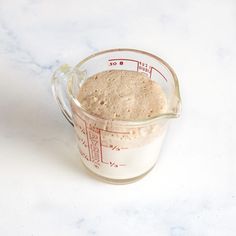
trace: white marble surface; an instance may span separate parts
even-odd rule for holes
[[[236,153],[235,149],[236,117],[236,80],[235,76],[236,60],[236,2],[232,0],[219,1],[215,0],[203,1],[172,0],[162,1],[107,1],[76,1],[0,0],[0,193],[0,236],[54,236],[93,235],[104,236],[108,235],[189,236],[236,236]],[[75,143],[73,130],[61,114],[51,94],[50,79],[52,72],[61,64],[65,62],[74,64],[90,54],[104,49],[126,47],[141,49],[157,54],[170,63],[176,71],[180,81],[180,86],[183,103],[183,110],[181,118],[172,122],[159,162],[153,171],[143,179],[133,184],[121,186],[110,185],[98,181],[89,176],[81,165]]]

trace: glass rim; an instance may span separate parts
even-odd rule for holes
[[[134,52],[146,55],[153,58],[158,61],[162,63],[170,72],[174,80],[174,85],[175,87],[174,94],[178,99],[177,107],[176,112],[163,113],[152,117],[140,120],[130,120],[106,119],[93,114],[88,111],[84,108],[83,107],[76,97],[73,95],[71,86],[68,86],[68,91],[69,95],[77,106],[88,116],[93,119],[99,120],[104,122],[111,121],[115,124],[120,125],[138,125],[157,121],[157,120],[165,118],[174,118],[178,117],[180,113],[181,99],[179,90],[179,86],[178,79],[176,74],[170,65],[165,61],[159,57],[155,55],[148,52],[136,49],[124,48],[119,48],[115,49],[111,49],[105,50],[92,54],[81,61],[73,67],[72,72],[75,68],[78,69],[86,62],[92,58],[96,57],[100,55],[112,52],[123,51]]]

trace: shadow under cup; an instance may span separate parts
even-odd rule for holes
[[[94,54],[86,58],[73,68],[66,65],[61,66],[55,73],[52,80],[53,93],[56,98],[63,113],[67,119],[74,127],[76,132],[79,154],[83,163],[92,173],[106,181],[114,183],[128,183],[136,180],[148,173],[156,163],[168,125],[169,119],[178,117],[180,112],[180,105],[181,101],[179,91],[178,81],[174,72],[168,64],[156,56],[143,51],[131,49],[113,49]],[[128,120],[108,120],[100,118],[91,114],[83,108],[77,99],[78,92],[82,84],[91,76],[97,73],[109,70],[127,70],[145,73],[151,79],[155,81],[162,87],[167,99],[167,112],[154,117],[143,120],[134,121]]]

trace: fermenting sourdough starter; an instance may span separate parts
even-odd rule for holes
[[[153,167],[157,159],[165,133],[165,124],[158,122],[134,126],[117,125],[116,120],[122,120],[135,121],[149,119],[167,111],[167,102],[165,94],[159,85],[144,74],[139,72],[122,70],[111,70],[102,72],[94,75],[86,80],[82,85],[78,93],[78,99],[82,107],[89,113],[106,120],[107,121],[95,120],[87,117],[82,113],[75,111],[78,115],[75,119],[75,127],[77,130],[79,142],[79,150],[83,161],[86,166],[94,172],[101,176],[112,179],[130,179],[142,175]]]
[[[113,70],[109,71],[105,71],[97,74],[89,78],[82,86],[79,91],[78,99],[84,108],[91,113],[105,119],[124,120],[143,120],[165,112],[166,108],[166,98],[164,93],[159,85],[144,74],[139,72],[122,70]]]

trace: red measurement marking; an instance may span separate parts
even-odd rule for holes
[[[118,164],[114,162],[109,162],[110,166],[111,167],[118,168],[120,166],[127,166],[124,164]]]
[[[153,67],[151,67],[150,72],[150,78],[152,78],[152,71]]]
[[[78,125],[79,128],[81,132],[85,135],[86,133],[84,129],[81,125]]]
[[[86,129],[86,132],[83,132],[84,136],[86,134],[87,140],[87,144],[86,141],[79,137],[79,139],[84,146],[84,147],[88,148],[89,153],[89,157],[79,148],[80,153],[82,157],[83,157],[87,160],[93,162],[95,167],[98,168],[100,167],[100,161],[102,162],[101,163],[110,165],[110,167],[112,167],[116,168],[120,166],[125,166],[125,164],[118,164],[114,162],[105,162],[103,159],[103,153],[102,146],[109,148],[114,151],[119,151],[122,149],[129,149],[127,148],[121,148],[116,145],[112,145],[108,146],[102,145],[101,135],[101,131],[102,131],[110,133],[115,133],[123,135],[125,134],[129,134],[129,132],[124,132],[105,130],[101,129],[91,126],[91,124],[88,128],[87,122],[81,117],[77,114],[76,114],[79,119],[83,121]],[[81,133],[83,127],[79,126]]]
[[[89,155],[89,159],[91,162],[91,158],[90,147],[88,134],[88,130],[86,122],[84,120],[86,129],[86,134],[88,146]]]
[[[122,134],[129,134],[129,132],[125,132],[113,131],[103,129],[99,129],[105,132],[113,133]]]
[[[139,63],[139,61],[131,59],[127,59],[123,58],[124,59],[120,58],[116,58],[118,59],[110,59],[107,61],[117,61],[115,60],[122,61],[130,61]]]
[[[89,159],[85,153],[80,149],[82,148],[79,148],[79,151],[82,157],[86,158],[85,159],[89,161]]]
[[[105,164],[109,164],[103,160],[102,146],[101,137],[101,130],[97,128],[95,128],[90,125],[88,129],[87,123],[84,119],[77,114],[77,115],[84,123],[86,127],[86,131],[89,153],[90,159],[88,160],[94,162],[97,168],[98,168],[99,163],[100,161]]]
[[[110,61],[129,61],[137,63],[137,73],[139,69],[139,68],[142,69],[138,66],[140,65],[142,66],[142,65],[146,67],[148,67],[148,64],[135,60],[131,59],[123,58],[114,58],[112,59],[107,60]],[[161,75],[166,82],[167,82],[167,80],[165,76],[158,70],[154,67],[151,66],[150,69],[150,71],[147,70],[149,69],[145,70],[144,71],[149,73],[149,77],[152,78],[152,70],[154,70]]]
[[[109,66],[116,66],[117,64],[117,62],[110,62]]]
[[[139,61],[131,59],[125,59],[127,58],[121,59],[123,58],[118,58],[116,59],[110,59],[107,61],[117,61],[115,60],[120,61],[127,61],[136,62],[137,64],[137,69],[136,69],[138,72],[139,62]]]
[[[101,162],[105,164],[109,164],[103,160],[102,146],[101,137],[101,131],[99,128],[99,136],[100,150],[101,158]]]
[[[167,79],[165,77],[160,71],[153,67],[151,67],[151,71],[152,69],[156,71],[163,77],[166,82],[167,82]],[[151,78],[151,77],[150,76],[150,78]]]
[[[114,162],[110,162],[109,165],[110,163],[110,167],[118,168],[117,167],[119,166]]]
[[[110,62],[109,66],[114,66],[118,65],[117,62]],[[123,60],[119,62],[119,65],[123,65],[124,64]]]
[[[121,149],[116,146],[114,146],[113,145],[112,150],[118,150],[119,151]]]
[[[112,145],[103,145],[102,143],[102,146],[108,148],[112,148],[114,146]],[[127,147],[119,147],[119,150],[123,150],[128,149]],[[115,149],[114,148],[114,150],[115,150]]]
[[[129,132],[125,132],[113,131],[103,129],[97,128],[95,129],[99,130],[112,133],[123,134],[129,134]],[[77,114],[76,115],[82,120],[82,122],[83,120],[86,125],[87,128],[87,124],[86,121]]]
[[[116,144],[115,146],[111,145],[109,146],[112,150],[119,151],[120,151],[120,149]]]
[[[85,122],[86,132],[87,139],[89,154],[89,159],[91,162],[91,158],[90,147],[88,135],[88,130],[86,122],[84,121]]]
[[[79,141],[82,143],[85,148],[89,147],[88,146],[85,140],[82,138],[78,136]]]
[[[90,129],[88,131],[90,147],[91,148],[91,152],[92,162],[97,164],[98,166],[101,160],[100,153],[99,134],[99,133],[96,132]]]
[[[81,119],[84,123],[86,130],[86,132],[84,134],[86,133],[88,148],[89,154],[89,161],[91,161],[91,157],[90,148],[88,134],[88,130],[86,121],[83,119],[77,114],[76,114],[79,119]]]

